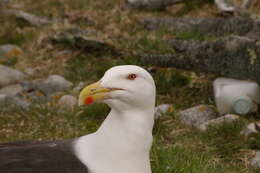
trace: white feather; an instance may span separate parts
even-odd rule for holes
[[[100,127],[95,133],[81,137],[76,141],[75,150],[78,157],[89,169],[91,173],[151,173],[149,154],[152,143],[152,131],[154,120],[155,90],[154,82],[150,74],[140,67],[134,66],[118,66],[108,70],[101,80],[102,85],[105,87],[110,87],[125,88],[128,92],[115,92],[110,95],[111,99],[103,101],[111,107],[111,111]],[[137,79],[134,81],[126,81],[125,75],[133,73],[137,74]]]

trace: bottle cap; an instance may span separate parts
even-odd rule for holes
[[[253,108],[253,102],[251,100],[248,96],[238,96],[240,97],[236,97],[233,101],[232,107],[234,112],[235,113],[241,115],[245,115],[251,112]]]

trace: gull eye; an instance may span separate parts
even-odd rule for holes
[[[135,74],[129,74],[127,77],[128,80],[136,80],[134,79],[138,76]]]

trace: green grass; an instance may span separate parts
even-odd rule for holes
[[[24,56],[6,64],[23,70],[28,67],[37,67],[41,69],[36,76],[45,77],[54,73],[60,74],[75,84],[84,81],[90,83],[99,80],[107,69],[115,65],[130,64],[142,65],[148,69],[150,66],[139,61],[139,55],[146,53],[174,53],[173,48],[167,44],[167,39],[176,36],[165,27],[155,31],[146,31],[137,21],[148,16],[170,16],[169,12],[141,12],[124,10],[121,6],[122,0],[102,0],[98,1],[84,0],[61,0],[57,1],[49,0],[40,2],[31,0],[15,0],[25,6],[21,9],[42,16],[46,16],[52,18],[65,19],[68,13],[77,13],[94,21],[93,25],[84,24],[83,22],[70,24],[66,22],[39,28],[34,28],[19,20],[0,16],[0,23],[4,25],[0,26],[0,45],[9,43],[21,46],[24,51]],[[178,119],[176,112],[203,103],[214,104],[212,90],[212,76],[202,75],[179,70],[153,67],[156,71],[152,73],[157,86],[157,104],[170,103],[174,105],[174,111],[166,114],[156,120],[153,133],[154,141],[151,153],[151,160],[153,173],[254,173],[258,170],[252,170],[248,164],[251,156],[250,150],[260,148],[259,135],[251,139],[242,138],[238,132],[250,121],[254,121],[258,118],[251,117],[245,120],[212,128],[205,132],[201,132],[193,128],[183,125]],[[0,107],[0,142],[20,140],[49,140],[75,138],[95,131],[99,126],[109,111],[108,107],[102,104],[94,104],[83,109],[79,108],[72,110],[61,110],[55,102],[45,105],[35,105],[27,111],[17,109],[5,110]],[[79,26],[83,29],[98,31],[94,35],[113,46],[115,51],[102,51],[76,48],[68,44],[53,45],[50,41],[53,34],[72,26]],[[185,16],[194,11],[203,10],[205,4],[212,4],[212,0],[194,0],[185,2],[186,6],[181,11],[181,16]],[[209,39],[195,30],[191,32],[181,33],[176,37],[184,39],[204,40]],[[59,55],[62,50],[73,51],[68,55]]]

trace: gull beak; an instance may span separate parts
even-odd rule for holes
[[[108,97],[108,94],[110,91],[117,90],[113,88],[106,88],[101,86],[101,82],[99,80],[98,82],[91,84],[87,86],[80,92],[78,102],[79,106],[80,106],[93,103],[94,102],[102,100]]]

